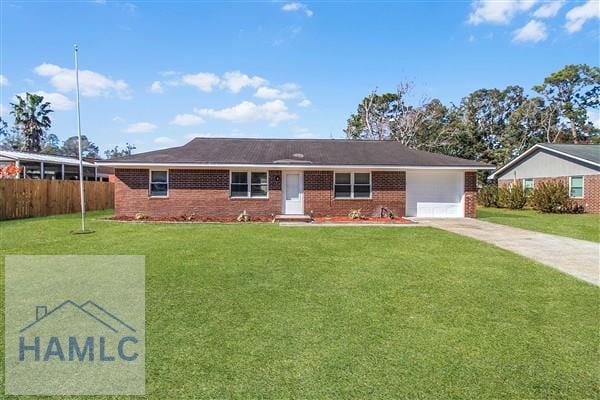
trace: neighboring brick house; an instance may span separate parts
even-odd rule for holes
[[[176,217],[188,215],[217,218],[235,217],[245,210],[252,217],[273,217],[283,215],[301,215],[324,216],[347,215],[351,209],[361,209],[363,214],[379,216],[383,207],[400,216],[429,217],[475,217],[476,197],[476,171],[482,169],[495,169],[493,165],[411,149],[397,142],[383,141],[326,140],[197,138],[183,146],[133,155],[122,159],[101,161],[103,165],[115,168],[115,212],[117,216],[133,216],[138,213],[151,217]]]
[[[538,144],[496,171],[491,177],[498,179],[499,186],[506,186],[518,181],[524,188],[529,189],[535,188],[540,182],[562,182],[568,187],[571,198],[584,207],[585,212],[600,213],[600,145],[568,144]]]

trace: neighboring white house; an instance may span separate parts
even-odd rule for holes
[[[559,181],[568,186],[571,197],[583,206],[587,212],[600,212],[600,145],[584,144],[537,144],[498,170],[490,176],[491,179],[496,178],[500,186],[505,186],[518,181],[526,190],[535,188],[537,183],[547,181]]]

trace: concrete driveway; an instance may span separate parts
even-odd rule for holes
[[[580,279],[596,285],[600,284],[600,244],[592,242],[542,233],[467,218],[465,219],[415,219],[422,224],[438,228],[486,242],[529,258],[557,269]]]

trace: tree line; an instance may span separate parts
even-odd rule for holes
[[[27,93],[23,96],[16,96],[16,102],[11,104],[11,114],[14,118],[14,123],[10,128],[6,121],[0,118],[0,149],[7,150],[31,152],[55,155],[78,157],[79,153],[78,136],[69,137],[61,143],[60,139],[55,134],[48,134],[47,130],[51,128],[52,122],[50,116],[53,111],[49,102],[44,101],[43,96]],[[86,135],[82,135],[82,157],[100,159],[100,148],[89,140]],[[130,155],[136,147],[127,143],[124,148],[115,147],[104,152],[105,158],[117,158]]]
[[[395,92],[379,94],[374,91],[360,102],[355,113],[351,115],[344,130],[347,137],[353,139],[396,140],[412,148],[491,163],[501,166],[537,143],[600,143],[600,131],[590,120],[588,111],[598,109],[600,102],[600,68],[586,65],[568,65],[544,79],[542,83],[532,88],[533,95],[528,95],[523,87],[515,85],[500,89],[478,89],[462,99],[459,104],[444,104],[438,99],[409,102],[414,86],[410,83],[400,84]]]

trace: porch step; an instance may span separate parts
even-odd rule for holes
[[[297,214],[286,214],[284,215],[277,215],[274,217],[274,221],[279,222],[305,222],[307,223],[312,221],[312,219],[309,215]]]

